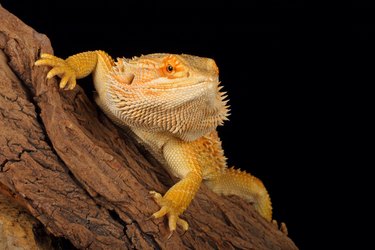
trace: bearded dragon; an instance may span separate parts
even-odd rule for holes
[[[188,230],[188,223],[180,217],[192,201],[202,182],[215,192],[219,194],[240,196],[253,204],[257,212],[270,222],[272,218],[272,210],[270,198],[266,189],[261,181],[255,177],[245,172],[227,167],[226,160],[216,128],[227,119],[229,109],[225,92],[221,92],[222,87],[219,81],[219,70],[213,59],[183,54],[181,55],[158,53],[135,57],[131,59],[119,58],[115,61],[106,53],[102,51],[90,51],[73,55],[64,60],[49,54],[42,54],[40,59],[34,65],[46,65],[52,67],[47,76],[48,80],[56,75],[61,78],[60,88],[73,90],[76,85],[76,80],[93,74],[93,80],[97,95],[95,100],[98,105],[110,119],[118,125],[132,131],[151,151],[163,164],[169,172],[181,179],[163,195],[154,191],[149,192],[160,207],[151,217],[155,218],[168,217],[168,225],[171,232],[175,231],[178,224],[184,231]]]

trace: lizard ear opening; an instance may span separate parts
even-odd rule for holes
[[[133,82],[135,75],[130,73],[126,74],[114,74],[113,77],[118,83],[129,85]]]

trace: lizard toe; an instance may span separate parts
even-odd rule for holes
[[[172,232],[176,230],[178,224],[184,231],[188,230],[189,226],[187,222],[179,217],[180,213],[178,209],[174,206],[173,202],[163,197],[162,196],[161,194],[154,191],[150,191],[150,193],[155,201],[161,208],[150,217],[152,217],[156,219],[159,218],[164,217],[166,214],[168,218],[168,222],[169,230]]]

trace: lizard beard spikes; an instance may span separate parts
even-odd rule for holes
[[[181,79],[168,79],[164,77],[160,78],[141,84],[133,84],[131,80],[135,78],[126,69],[127,62],[122,59],[118,59],[113,71],[108,77],[109,82],[107,96],[106,100],[110,111],[130,126],[146,129],[149,131],[170,133],[186,141],[192,141],[215,129],[218,125],[222,125],[224,121],[228,119],[229,106],[227,104],[226,93],[220,92],[221,88],[218,81],[213,81],[208,79],[189,77]]]

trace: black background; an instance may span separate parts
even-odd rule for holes
[[[269,191],[273,203],[275,220],[286,222],[290,236],[301,249],[312,248],[318,237],[312,233],[316,224],[321,223],[313,217],[321,209],[319,204],[322,194],[315,188],[319,183],[326,148],[316,146],[321,130],[325,123],[326,119],[316,119],[316,107],[322,100],[315,94],[318,87],[314,82],[316,66],[311,70],[311,59],[316,50],[315,44],[318,40],[308,32],[308,24],[298,19],[287,22],[277,18],[269,18],[273,14],[262,11],[266,16],[259,14],[257,10],[245,11],[236,8],[234,1],[227,9],[225,5],[221,10],[210,8],[188,8],[180,7],[173,10],[160,8],[175,5],[173,1],[153,1],[148,5],[123,2],[121,6],[115,1],[106,1],[96,5],[93,1],[86,6],[77,2],[60,1],[55,3],[38,1],[0,1],[3,6],[37,31],[45,34],[50,38],[56,55],[63,58],[79,52],[98,49],[104,50],[114,57],[129,57],[158,52],[177,53],[184,53],[213,58],[219,66],[221,80],[229,95],[231,110],[230,120],[219,131],[229,164],[247,170],[262,180]],[[303,7],[301,2],[293,1],[271,1],[267,7]],[[288,15],[286,11],[281,8],[283,14],[276,16]],[[265,5],[252,2],[252,6]],[[91,88],[83,86],[88,92]]]

